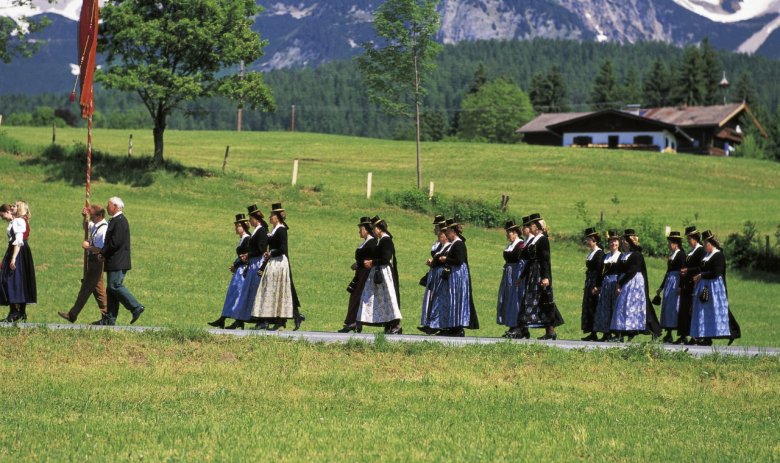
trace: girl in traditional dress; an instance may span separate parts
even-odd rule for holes
[[[3,322],[12,322],[27,321],[26,306],[37,302],[37,290],[34,263],[30,247],[27,238],[29,234],[29,212],[25,202],[18,201],[15,206],[15,214],[11,213],[13,206],[6,204],[0,206],[0,217],[10,223],[7,229],[8,246],[0,267],[0,305],[9,305],[9,313]]]
[[[584,333],[589,333],[587,337],[580,338],[584,341],[598,341],[598,336],[594,324],[595,315],[598,304],[598,289],[602,284],[604,260],[604,254],[599,245],[600,237],[598,233],[593,227],[584,230],[584,241],[590,252],[586,258],[586,265],[585,280],[583,292],[581,322],[581,328]]]
[[[440,260],[440,256],[445,256],[451,244],[446,233],[446,224],[443,222],[435,225],[438,235],[437,245],[432,248],[432,256],[425,262],[429,269],[425,276],[425,288],[422,302],[421,325],[417,329],[429,335],[433,335],[439,332],[440,313],[450,311],[450,295],[448,287],[442,277],[446,264]]]
[[[236,297],[231,314],[227,316],[235,321],[224,329],[243,329],[246,322],[251,320],[251,314],[260,279],[258,272],[264,261],[264,254],[267,248],[268,234],[268,226],[264,219],[264,215],[254,204],[247,207],[249,219],[249,225],[254,228],[246,243],[246,248],[243,253],[239,255],[239,262],[236,273],[240,273],[244,280]]]
[[[505,223],[505,231],[508,244],[503,252],[504,263],[501,282],[499,287],[497,305],[497,323],[508,327],[510,329],[503,336],[510,338],[521,338],[526,337],[527,331],[522,328],[519,323],[520,307],[524,292],[524,287],[521,276],[527,261],[522,258],[525,242],[520,236],[521,226],[511,220]]]
[[[555,327],[562,325],[564,321],[554,301],[551,270],[550,247],[549,241],[546,235],[546,227],[543,219],[540,214],[536,213],[529,216],[528,222],[533,238],[526,242],[527,255],[530,261],[525,270],[526,286],[523,305],[520,319],[522,325],[528,328],[545,328],[545,334],[537,339],[544,340],[557,339]]]
[[[609,230],[607,233],[609,251],[603,256],[603,266],[601,284],[597,289],[598,301],[594,318],[593,330],[598,333],[602,333],[602,337],[598,340],[603,342],[615,339],[611,336],[610,329],[611,322],[617,297],[617,283],[620,272],[620,268],[618,262],[621,256],[620,247],[620,238],[617,230]]]
[[[741,330],[729,308],[726,281],[726,260],[718,240],[708,229],[701,234],[706,254],[702,260],[699,274],[694,277],[695,286],[690,330],[690,334],[698,345],[711,346],[713,339],[729,339],[728,345],[731,345],[735,339],[741,337]]]
[[[348,311],[344,322],[344,326],[337,332],[346,333],[353,331],[359,332],[363,330],[357,325],[357,315],[360,304],[361,295],[368,279],[369,270],[363,266],[363,262],[371,258],[376,242],[373,235],[371,222],[369,217],[361,217],[358,227],[359,236],[363,240],[355,251],[355,258],[351,267],[354,272],[353,280],[348,285],[347,290],[350,294],[348,305]]]
[[[667,238],[670,254],[667,260],[667,270],[663,280],[656,294],[656,297],[663,295],[661,307],[661,318],[660,323],[662,328],[666,330],[666,334],[662,342],[669,343],[673,342],[672,330],[678,329],[678,317],[680,305],[680,271],[685,264],[685,254],[681,251],[682,245],[682,238],[679,231],[671,231]]]
[[[646,267],[637,235],[633,229],[626,229],[622,237],[623,248],[624,252],[621,256],[618,264],[621,272],[617,284],[617,298],[610,328],[612,332],[616,334],[623,340],[624,336],[630,341],[638,333],[660,335],[661,331],[655,312],[648,295],[648,284]]]
[[[701,234],[694,225],[686,227],[685,232],[690,249],[685,258],[685,263],[683,267],[680,271],[680,299],[677,330],[678,332],[678,339],[673,342],[673,344],[688,344],[691,342],[687,338],[689,335],[695,283],[693,279],[699,273],[699,269],[702,260],[706,254],[704,247],[700,244],[701,240]]]
[[[244,214],[237,214],[234,221],[235,232],[239,239],[236,249],[236,258],[230,266],[229,270],[233,275],[229,284],[222,310],[221,315],[217,320],[207,323],[211,326],[219,328],[224,328],[226,319],[231,318],[234,314],[236,310],[236,305],[239,300],[246,277],[244,270],[245,265],[240,256],[248,252],[250,235],[249,232],[249,221]]]
[[[367,281],[362,293],[357,320],[359,325],[384,326],[385,334],[402,334],[400,323],[402,316],[400,310],[400,295],[398,283],[398,273],[393,240],[385,221],[378,216],[374,216],[371,220],[374,234],[376,238],[376,245],[371,259],[366,259],[363,263],[364,267],[369,270]]]
[[[300,304],[292,277],[290,264],[288,258],[288,227],[285,221],[286,213],[281,203],[274,203],[271,210],[270,221],[273,228],[268,237],[268,251],[263,255],[266,262],[264,269],[260,270],[262,275],[252,311],[253,318],[261,320],[256,329],[278,330],[286,327],[286,321],[291,318],[294,322],[294,331],[298,330],[305,318],[299,311]],[[268,322],[268,326],[263,325]]]

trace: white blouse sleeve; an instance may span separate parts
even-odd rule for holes
[[[15,245],[21,246],[24,244],[23,237],[24,233],[26,230],[26,223],[23,219],[17,218],[12,221],[12,231],[14,235],[15,239],[12,244]]]

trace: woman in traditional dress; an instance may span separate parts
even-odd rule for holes
[[[617,283],[620,272],[620,268],[618,262],[621,256],[620,247],[620,237],[617,230],[608,230],[607,235],[608,245],[609,251],[603,256],[603,264],[601,284],[597,289],[598,301],[594,318],[593,330],[598,333],[602,333],[602,337],[598,340],[603,342],[615,339],[611,336],[610,327],[613,313],[617,297]]]
[[[388,231],[387,223],[378,216],[374,216],[371,220],[376,243],[372,257],[363,262],[364,267],[369,270],[367,281],[362,293],[357,319],[358,325],[383,326],[385,334],[402,334],[400,304],[397,263],[392,235]]]
[[[37,290],[34,263],[28,240],[29,232],[29,213],[26,203],[20,201],[15,204],[15,214],[11,212],[13,206],[6,204],[0,206],[0,217],[10,223],[7,229],[8,246],[0,267],[0,305],[9,305],[9,314],[2,321],[7,323],[26,321],[27,316],[26,309],[27,304],[35,304],[37,300]]]
[[[376,242],[373,235],[371,222],[369,217],[361,217],[358,226],[358,233],[361,239],[363,240],[354,253],[354,261],[351,267],[354,272],[353,278],[347,287],[349,293],[348,310],[343,327],[337,332],[346,333],[353,331],[358,332],[362,331],[357,322],[357,315],[360,304],[360,298],[367,281],[369,272],[363,265],[364,261],[371,258]]]
[[[246,322],[251,320],[251,314],[260,279],[258,272],[264,261],[264,254],[267,248],[268,234],[268,226],[264,219],[264,215],[254,204],[247,207],[249,225],[254,228],[246,243],[246,248],[243,253],[239,255],[239,262],[237,271],[244,279],[234,303],[232,313],[226,317],[231,318],[235,321],[224,329],[243,329]]]
[[[224,328],[226,319],[231,318],[234,314],[236,310],[236,305],[240,298],[242,288],[246,279],[245,271],[243,271],[245,266],[240,256],[248,252],[250,235],[249,232],[249,221],[244,214],[236,214],[234,224],[235,232],[239,239],[236,249],[236,258],[229,267],[229,270],[233,275],[230,281],[220,317],[216,320],[208,323],[211,327]]]
[[[519,323],[520,305],[525,290],[521,282],[521,277],[527,261],[522,258],[525,241],[520,237],[521,225],[516,224],[514,220],[506,221],[504,228],[508,244],[503,252],[504,263],[501,282],[499,287],[497,303],[497,323],[509,328],[503,337],[514,338],[522,338],[527,334],[527,330],[523,330]]]
[[[298,330],[305,318],[299,311],[300,304],[292,277],[290,264],[288,258],[288,227],[285,221],[286,213],[281,203],[273,203],[271,210],[270,221],[273,228],[268,237],[268,251],[264,252],[265,266],[260,271],[262,275],[252,311],[253,318],[260,321],[254,329],[278,330],[286,327],[286,321],[291,318],[294,322],[294,331]]]
[[[564,321],[554,301],[551,270],[550,245],[547,236],[546,224],[538,212],[529,216],[528,222],[533,238],[526,242],[527,255],[530,261],[525,270],[526,286],[520,320],[522,325],[527,328],[545,328],[545,334],[537,339],[544,340],[557,340],[556,327],[562,325]]]
[[[638,237],[633,229],[626,229],[622,237],[623,252],[618,263],[620,271],[616,290],[617,298],[610,328],[622,341],[626,336],[628,341],[638,334],[651,334],[658,337],[662,333],[648,294],[648,284],[646,267],[639,243]]]
[[[669,343],[673,342],[672,330],[678,329],[678,317],[680,305],[680,271],[683,267],[685,263],[685,256],[682,250],[682,238],[679,231],[671,231],[667,238],[670,254],[667,260],[667,270],[663,280],[656,294],[656,298],[662,295],[661,314],[660,324],[662,328],[667,330],[662,342]]]
[[[584,230],[584,241],[589,250],[585,263],[586,265],[585,280],[583,292],[581,322],[581,328],[584,333],[589,333],[586,337],[580,338],[584,341],[598,341],[598,337],[594,322],[596,311],[598,304],[598,289],[602,284],[604,260],[604,253],[599,246],[600,238],[599,233],[592,227]]]
[[[741,337],[741,330],[729,308],[726,280],[726,260],[718,240],[708,229],[701,234],[706,254],[702,260],[699,274],[694,277],[695,286],[690,330],[690,335],[694,338],[697,345],[711,346],[713,339],[729,339],[728,345],[731,345],[735,339]]]
[[[423,296],[421,315],[421,324],[417,329],[428,335],[437,334],[440,329],[438,325],[440,320],[439,314],[443,311],[449,311],[450,301],[449,290],[442,276],[446,265],[439,258],[447,253],[451,244],[446,233],[445,223],[435,224],[438,235],[437,246],[432,247],[432,256],[425,262],[429,269],[424,278],[425,288]]]
[[[699,274],[699,268],[702,260],[706,254],[704,247],[700,244],[701,240],[701,234],[694,225],[685,228],[685,233],[690,249],[689,253],[685,256],[685,263],[683,267],[680,271],[680,300],[678,316],[678,339],[673,342],[675,344],[688,344],[691,342],[687,338],[689,335],[695,284],[693,280],[695,276]]]

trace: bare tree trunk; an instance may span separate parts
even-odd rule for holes
[[[155,124],[153,129],[154,147],[153,166],[158,167],[163,166],[164,162],[163,154],[164,142],[163,135],[166,128],[166,115],[161,108],[158,108],[155,119]]]
[[[415,81],[415,108],[416,130],[416,157],[417,179],[417,189],[420,190],[421,186],[421,167],[420,144],[420,107],[419,103],[420,95],[419,85],[420,87],[419,75],[417,65],[417,57],[415,54],[414,59]]]

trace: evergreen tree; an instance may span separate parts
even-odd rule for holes
[[[488,81],[486,73],[484,67],[483,63],[480,62],[476,71],[475,71],[472,83],[467,93],[472,94],[477,93],[484,84]]]
[[[709,105],[718,104],[722,103],[722,93],[719,87],[722,71],[722,67],[718,55],[709,42],[706,36],[701,43],[700,59],[702,84],[705,90],[704,104]]]
[[[643,97],[642,102],[645,107],[662,107],[670,104],[670,96],[671,86],[669,72],[667,68],[661,59],[656,59],[650,71],[645,77],[643,81]]]
[[[698,49],[694,46],[689,46],[685,48],[683,56],[678,66],[673,91],[673,104],[685,104],[690,106],[706,104],[707,99],[707,89],[704,76],[701,55]]]
[[[734,90],[733,99],[738,102],[742,102],[743,101],[751,105],[756,102],[755,91],[749,74],[745,72],[742,72],[738,80]]]
[[[642,104],[642,89],[637,72],[633,67],[630,67],[623,81],[620,93],[620,99],[626,104]]]
[[[517,128],[531,120],[535,115],[528,95],[512,82],[504,78],[500,78],[485,84],[477,93],[466,95],[462,101],[460,123],[460,135],[465,139],[502,143],[509,143],[516,142],[519,138],[515,132]]]
[[[612,61],[607,58],[603,63],[594,82],[590,96],[590,102],[591,106],[594,110],[615,109],[620,107],[619,96],[619,90],[613,68]]]
[[[539,113],[544,113],[551,112],[549,109],[550,106],[549,101],[549,83],[547,77],[540,73],[535,73],[532,78],[529,89],[529,97],[535,111]]]
[[[549,112],[566,112],[570,110],[567,102],[568,92],[565,80],[558,66],[557,65],[553,65],[547,78],[549,85],[549,101],[548,99]]]

